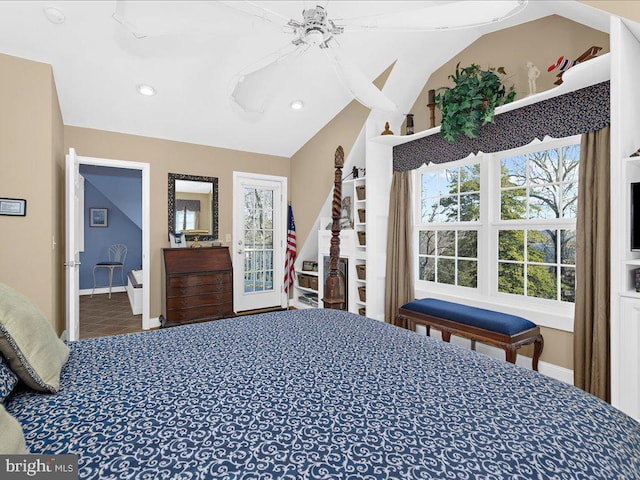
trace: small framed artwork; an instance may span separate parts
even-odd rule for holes
[[[0,215],[17,216],[26,216],[26,199],[0,198]]]
[[[302,268],[303,271],[308,271],[317,272],[318,270],[318,263],[313,261],[303,261]]]
[[[108,227],[108,208],[90,208],[90,227]]]

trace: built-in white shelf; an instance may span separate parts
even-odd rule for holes
[[[309,288],[297,286],[296,288],[301,291],[305,291],[303,292],[318,294],[318,290],[316,290]]]
[[[316,271],[312,271],[300,270],[296,269],[295,271],[297,274],[301,274],[313,276],[318,276],[319,274],[320,273]]]

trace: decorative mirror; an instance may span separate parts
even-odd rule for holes
[[[202,241],[212,241],[218,239],[218,177],[211,177],[169,173],[168,178],[168,233],[185,232],[185,240],[192,241],[197,237]]]

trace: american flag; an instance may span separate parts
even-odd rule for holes
[[[287,294],[291,286],[293,285],[295,276],[294,264],[296,257],[296,239],[295,224],[291,204],[288,207],[288,219],[287,244],[285,262],[285,266],[284,289]]]

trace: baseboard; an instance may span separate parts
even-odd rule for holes
[[[144,328],[144,330],[148,330],[154,328],[159,328],[161,325],[159,317],[153,317],[155,318],[150,318],[147,325],[147,328]]]
[[[79,290],[79,295],[82,296],[87,295],[91,295],[93,290],[93,294],[109,294],[109,287],[101,287],[94,290],[92,289],[83,289]],[[114,286],[111,290],[112,293],[117,293],[126,292],[126,286]]]
[[[573,385],[573,370],[569,369],[547,362],[539,361],[538,369],[539,373],[553,378],[568,384]],[[476,351],[491,357],[503,360],[505,359],[505,351],[499,348],[477,342],[476,345]],[[528,369],[532,369],[532,359],[523,355],[518,355],[516,361],[517,365]],[[450,342],[469,349],[471,344],[470,340],[459,337],[452,336]],[[431,336],[437,338],[441,339],[440,332],[431,328]],[[417,328],[418,333],[425,334],[424,327],[418,325]]]

